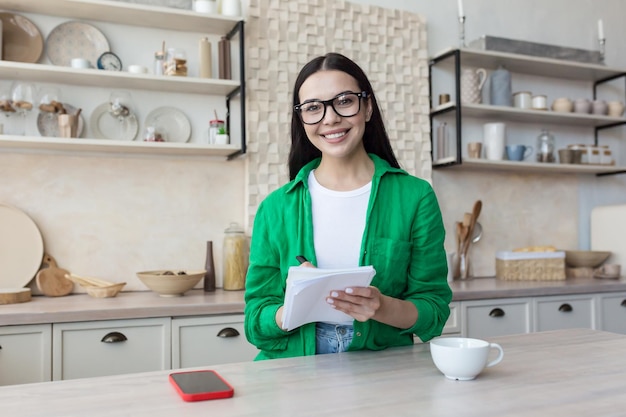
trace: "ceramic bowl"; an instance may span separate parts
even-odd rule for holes
[[[181,296],[186,292],[194,287],[204,276],[207,271],[167,270],[157,270],[153,271],[146,271],[137,273],[138,278],[150,289],[158,294],[162,297],[176,297]]]
[[[607,251],[588,251],[570,250],[566,250],[565,253],[566,258],[565,260],[567,265],[573,267],[583,267],[594,268],[600,265],[605,261],[606,261],[611,254],[611,252]]]
[[[552,104],[552,110],[556,112],[564,112],[568,113],[573,111],[573,103],[570,99],[566,98],[556,98]]]

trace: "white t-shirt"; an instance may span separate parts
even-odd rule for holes
[[[371,191],[371,182],[357,189],[349,191],[336,191],[325,188],[316,181],[314,169],[307,178],[312,201],[312,211],[314,235],[314,243],[318,268],[344,268],[355,267],[359,265],[362,240],[364,231],[368,205]]]

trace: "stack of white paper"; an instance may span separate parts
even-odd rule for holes
[[[376,272],[372,266],[364,266],[355,268],[341,269],[327,269],[304,267],[291,267],[288,272],[287,284],[283,314],[283,329],[291,330],[307,323],[320,322],[342,323],[351,320],[350,316],[331,307],[326,300],[332,290],[343,290],[349,287],[364,287],[369,286]]]

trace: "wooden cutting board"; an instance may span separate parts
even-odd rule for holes
[[[605,263],[616,263],[622,265],[622,272],[626,266],[626,203],[619,205],[599,206],[592,209],[591,216],[591,250],[606,251],[610,251],[613,253]]]
[[[55,297],[68,295],[72,292],[74,285],[72,281],[69,280],[64,276],[70,272],[58,267],[54,258],[45,252],[42,264],[43,268],[36,274],[36,284],[38,289],[45,295]]]
[[[0,305],[27,302],[31,300],[31,290],[28,288],[8,289],[4,289],[0,288]]]

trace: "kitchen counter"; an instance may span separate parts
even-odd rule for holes
[[[0,325],[13,325],[51,323],[140,318],[208,315],[241,314],[244,309],[244,291],[228,291],[218,290],[214,292],[205,292],[201,290],[191,290],[181,297],[161,297],[153,291],[122,292],[113,298],[93,298],[86,294],[73,294],[62,297],[33,296],[30,302],[16,304],[0,305]]]
[[[434,367],[427,344],[388,349],[380,352],[366,351],[254,362],[233,363],[213,366],[235,389],[234,398],[187,403],[181,400],[168,381],[169,371],[164,371],[0,387],[0,399],[3,415],[26,417],[131,416],[137,417],[204,416],[325,416],[339,414],[343,416],[412,416],[417,415],[498,417],[504,415],[512,417],[565,415],[569,417],[584,416],[619,416],[626,407],[626,398],[623,394],[623,377],[626,373],[626,336],[585,329],[575,329],[499,337],[489,340],[501,344],[505,353],[502,363],[484,370],[474,381],[455,381],[447,379]]]
[[[197,289],[187,292],[183,297],[161,297],[152,291],[123,292],[114,298],[97,299],[84,294],[74,294],[63,297],[34,296],[30,302],[16,304],[0,305],[0,325],[16,325],[138,318],[234,314],[242,314],[244,307],[244,291],[220,291],[208,292]],[[582,278],[572,278],[562,281],[506,281],[493,278],[475,278],[451,283],[454,301],[535,296],[564,295],[626,291],[626,277],[618,280],[606,280]]]

